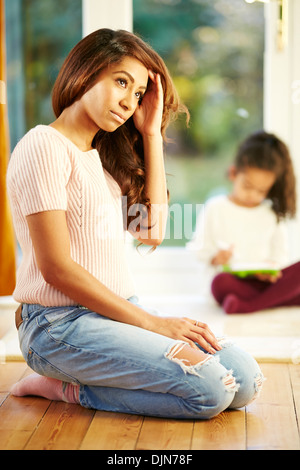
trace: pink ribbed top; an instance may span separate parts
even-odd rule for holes
[[[23,255],[17,275],[17,282],[13,297],[20,303],[36,303],[46,306],[61,306],[77,304],[73,300],[45,282],[38,268],[25,216],[39,212],[53,210],[66,210],[70,238],[72,259],[82,266],[101,282],[115,293],[127,299],[134,294],[134,285],[127,266],[125,248],[125,233],[123,227],[120,186],[102,166],[97,150],[82,152],[68,139],[55,129],[49,126],[39,125],[27,133],[18,144],[13,152],[9,163],[7,175],[7,184],[15,230]]]

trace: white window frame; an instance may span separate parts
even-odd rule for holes
[[[133,23],[133,13],[132,0],[82,0],[83,30],[83,37],[94,31],[101,28],[119,29],[123,29],[128,31],[132,31]]]
[[[266,46],[264,62],[265,66],[264,93],[264,126],[267,131],[274,132],[288,144],[291,152],[296,173],[299,177],[298,188],[298,203],[300,208],[300,141],[298,137],[300,120],[300,31],[297,22],[300,17],[300,0],[286,0],[288,4],[287,33],[288,44],[280,52],[277,47],[278,13],[278,0],[270,0],[265,6],[265,18],[266,24],[265,42]],[[146,297],[155,294],[166,296],[176,294],[194,295],[200,293],[199,266],[192,255],[183,248],[166,248],[158,247],[154,253],[141,257],[129,242],[129,249],[130,262],[137,285],[137,291]],[[133,27],[133,13],[132,0],[83,0],[83,36],[101,27],[107,27],[113,29],[124,29],[132,31]],[[300,222],[299,217],[289,225],[292,260],[300,259]],[[202,290],[208,288],[202,284]]]
[[[300,221],[299,217],[300,211],[300,145],[299,136],[300,114],[300,32],[298,22],[300,18],[300,0],[286,0],[287,8],[287,44],[280,51],[277,46],[278,22],[278,2],[274,0],[265,5],[266,34],[265,39],[266,47],[265,52],[264,69],[264,125],[266,130],[275,133],[287,143],[290,149],[297,180],[298,208],[298,215],[295,221],[289,224],[291,255],[291,261],[300,260]]]

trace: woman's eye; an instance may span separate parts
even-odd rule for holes
[[[120,85],[125,88],[127,84],[127,80],[121,78],[117,80]]]

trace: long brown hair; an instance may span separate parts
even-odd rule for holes
[[[132,33],[121,30],[115,31],[105,28],[96,31],[85,37],[71,50],[62,67],[53,88],[52,101],[53,110],[57,118],[63,110],[81,98],[96,82],[101,71],[113,63],[120,62],[126,55],[136,58],[148,69],[160,74],[164,96],[163,111],[161,131],[164,140],[166,140],[166,130],[171,120],[175,120],[180,112],[185,112],[188,120],[189,114],[185,106],[181,103],[166,66],[160,56],[147,44],[141,39]],[[141,136],[135,127],[132,116],[126,123],[113,132],[98,131],[93,140],[92,146],[98,150],[103,166],[114,178],[120,186],[127,202],[126,207],[125,226],[128,227],[131,218],[127,216],[129,207],[134,204],[149,205],[144,193],[145,178],[143,144]]]
[[[282,219],[286,217],[294,217],[296,213],[296,182],[291,158],[287,145],[275,135],[264,131],[260,131],[251,135],[242,142],[238,150],[235,160],[235,165],[238,171],[242,171],[249,167],[258,168],[271,171],[275,173],[276,179],[267,196],[272,203],[272,208],[278,219]]]

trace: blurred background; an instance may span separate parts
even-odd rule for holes
[[[171,198],[169,203],[190,208],[194,227],[196,217],[195,204],[202,204],[212,195],[226,191],[227,186],[226,171],[234,156],[237,144],[250,133],[263,127],[263,111],[264,7],[263,3],[248,4],[243,0],[133,0],[133,31],[143,37],[165,60],[181,97],[189,109],[191,116],[190,126],[186,128],[184,119],[179,120],[169,128],[168,136],[173,140],[166,148],[166,167]],[[64,59],[70,50],[82,38],[82,0],[5,0],[7,71],[7,96],[11,150],[27,130],[40,123],[49,124],[54,118],[51,105],[51,89]],[[170,219],[170,236],[164,241],[163,246],[184,246],[187,241],[184,236],[178,238],[174,235]]]

